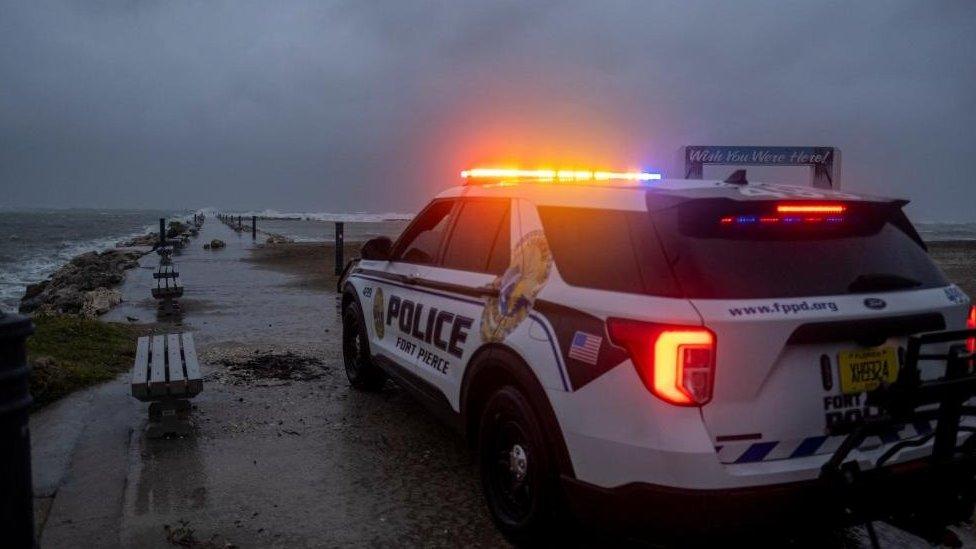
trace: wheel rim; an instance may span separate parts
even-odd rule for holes
[[[533,468],[532,449],[524,430],[518,423],[512,420],[506,420],[499,427],[494,437],[491,456],[493,460],[490,469],[489,481],[494,492],[501,511],[513,522],[521,522],[531,513],[535,496]]]
[[[363,356],[362,347],[362,338],[359,323],[353,314],[347,314],[344,325],[343,349],[344,363],[347,373],[351,378],[355,378],[358,374],[360,362]]]

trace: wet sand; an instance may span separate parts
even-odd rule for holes
[[[250,256],[243,260],[262,268],[276,270],[297,276],[289,285],[314,290],[335,290],[338,278],[334,273],[334,255],[335,247],[334,243],[310,242],[289,242],[291,243],[261,244],[251,249]],[[344,248],[344,258],[345,262],[358,258],[362,243],[346,241]]]
[[[928,243],[929,253],[945,273],[948,279],[957,285],[972,298],[976,300],[976,241],[948,241]]]

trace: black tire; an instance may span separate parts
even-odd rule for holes
[[[345,308],[342,319],[343,323],[342,342],[343,357],[346,374],[351,386],[357,390],[370,391],[379,391],[383,386],[386,379],[385,373],[373,362],[362,312],[358,303],[354,301]]]
[[[482,413],[478,433],[478,449],[482,486],[490,513],[496,525],[507,539],[517,545],[538,543],[548,539],[557,509],[556,472],[550,450],[546,444],[540,422],[524,395],[515,387],[505,386],[494,393],[488,400]]]

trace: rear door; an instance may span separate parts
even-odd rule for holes
[[[926,252],[897,205],[846,204],[842,213],[779,215],[776,203],[757,202],[744,205],[720,201],[697,206],[694,202],[653,214],[677,282],[717,338],[714,398],[702,408],[703,418],[724,463],[751,463],[832,453],[843,437],[831,436],[831,428],[844,422],[857,421],[866,414],[865,391],[896,376],[908,334],[963,327],[967,309]],[[917,435],[928,427],[911,424],[867,443],[876,446]],[[940,367],[932,364],[922,370],[923,378],[941,376]]]

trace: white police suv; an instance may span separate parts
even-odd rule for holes
[[[730,526],[779,524],[774,515],[812,521],[842,513],[864,518],[910,516],[937,499],[954,501],[952,510],[964,514],[971,504],[973,470],[966,435],[972,430],[967,402],[976,389],[971,378],[974,313],[967,296],[943,276],[903,212],[904,201],[795,186],[699,180],[664,180],[638,173],[471,170],[464,185],[445,190],[425,207],[397,240],[371,239],[341,279],[344,359],[349,380],[356,389],[375,390],[390,376],[465,433],[477,449],[487,504],[498,527],[513,541],[532,539],[567,509],[578,516],[688,539]]]

